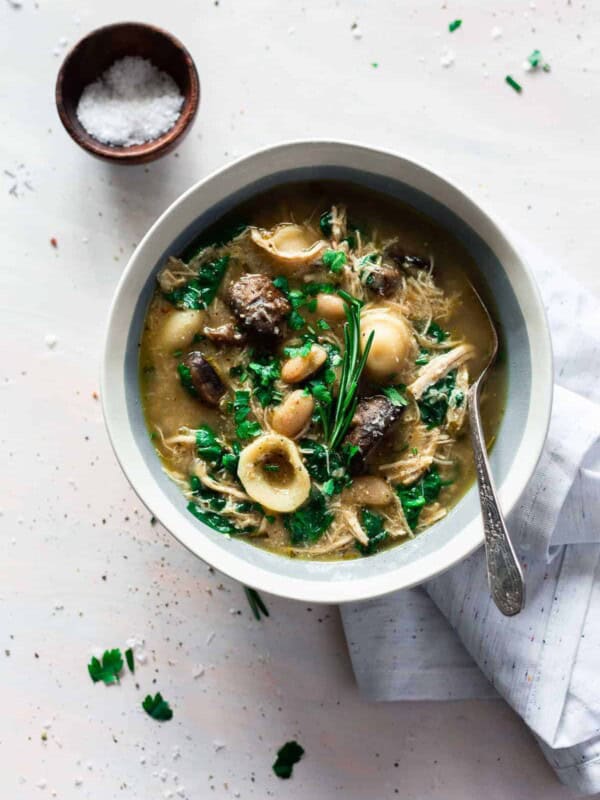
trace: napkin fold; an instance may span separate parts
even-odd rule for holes
[[[535,474],[506,523],[526,571],[526,608],[515,618],[503,618],[489,597],[482,550],[422,587],[364,603],[343,606],[341,612],[356,678],[362,693],[374,700],[436,700],[502,697],[518,712],[537,737],[543,752],[562,782],[586,793],[600,792],[600,681],[597,676],[600,659],[600,587],[597,579],[600,566],[600,317],[596,298],[524,242],[517,242],[534,272],[543,295],[553,336],[556,384],[553,411],[547,442]]]

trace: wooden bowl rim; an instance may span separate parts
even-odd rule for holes
[[[102,26],[91,31],[74,44],[65,57],[58,72],[55,89],[55,100],[59,117],[66,131],[78,145],[95,156],[117,163],[135,164],[151,161],[172,149],[180,138],[187,132],[197,113],[200,99],[200,81],[195,63],[189,51],[178,38],[164,29],[150,24],[132,21],[123,21]],[[63,83],[74,57],[85,43],[103,33],[123,27],[135,27],[156,33],[168,40],[182,55],[189,76],[190,86],[184,97],[182,112],[172,128],[157,138],[142,144],[127,146],[113,146],[102,143],[87,132],[79,122],[67,111],[63,94]]]

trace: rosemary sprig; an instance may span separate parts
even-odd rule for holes
[[[244,586],[244,590],[251,609],[254,616],[257,620],[261,620],[261,612],[264,616],[269,617],[269,612],[258,592],[250,587]]]
[[[360,335],[360,320],[361,302],[343,290],[339,290],[339,294],[345,302],[345,309],[347,322],[344,327],[344,349],[339,388],[329,434],[327,438],[328,450],[333,451],[337,449],[349,427],[357,405],[357,393],[359,381],[367,360],[375,332],[371,332],[361,356]]]

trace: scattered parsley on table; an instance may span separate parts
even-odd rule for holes
[[[305,751],[296,741],[288,741],[278,750],[276,760],[273,765],[273,771],[280,779],[289,779],[292,775],[294,764],[300,761]]]
[[[163,699],[163,698],[159,691],[154,697],[148,694],[142,703],[143,709],[154,719],[158,721],[168,721],[173,717],[173,713],[167,701]]]
[[[91,678],[94,683],[102,681],[107,685],[119,682],[119,676],[124,664],[122,655],[120,650],[117,648],[110,650],[106,650],[103,655],[101,661],[97,658],[93,656],[88,666],[88,671]]]

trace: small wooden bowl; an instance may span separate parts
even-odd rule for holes
[[[66,57],[58,74],[55,93],[57,109],[63,125],[75,142],[94,156],[116,163],[129,164],[142,164],[158,158],[176,147],[190,128],[198,109],[200,97],[200,87],[197,71],[191,55],[181,42],[165,31],[147,24],[128,22],[109,25],[93,31],[77,43]],[[77,118],[76,109],[84,88],[96,79],[117,60],[126,56],[138,56],[149,59],[155,66],[169,74],[177,84],[184,98],[181,114],[172,128],[158,138],[140,145],[124,146],[114,146],[103,144],[88,133]]]

